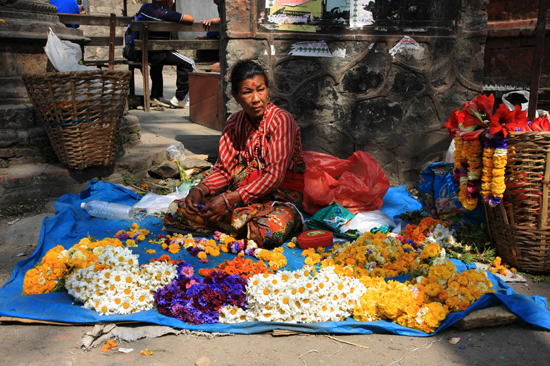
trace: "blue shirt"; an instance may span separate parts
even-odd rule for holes
[[[50,4],[56,6],[57,8],[57,13],[80,14],[80,8],[76,0],[50,0]],[[76,25],[65,25],[68,27],[77,28],[80,26]]]

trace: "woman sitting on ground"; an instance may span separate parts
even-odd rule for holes
[[[303,209],[303,196],[305,165],[302,155],[302,147],[299,127],[291,115],[268,101],[269,84],[266,72],[254,61],[244,60],[236,63],[231,72],[232,95],[243,109],[232,115],[227,121],[220,140],[219,156],[212,173],[198,185],[192,188],[185,199],[174,201],[170,206],[164,220],[167,227],[202,232],[217,230],[227,233],[246,235],[260,246],[266,248],[280,246],[290,234],[301,228],[302,218],[299,210]]]

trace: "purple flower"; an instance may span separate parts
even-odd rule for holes
[[[418,244],[414,241],[414,240],[411,239],[407,240],[407,243],[412,246],[415,250],[416,252],[419,248]]]
[[[214,271],[202,280],[193,276],[186,277],[183,273],[189,271],[189,265],[184,262],[178,266],[178,279],[155,293],[155,304],[160,314],[179,319],[190,324],[201,324],[206,323],[210,324],[219,322],[219,309],[227,305],[239,306],[245,310],[247,306],[245,292],[247,281],[240,276],[236,275],[229,276],[222,271]]]
[[[118,233],[114,236],[120,240],[125,240],[129,238],[129,236],[127,232],[120,232],[122,233]]]

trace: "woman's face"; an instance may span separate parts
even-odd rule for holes
[[[262,118],[267,105],[268,93],[268,88],[262,75],[255,75],[254,77],[241,81],[237,92],[233,94],[234,98],[241,106],[251,122],[255,123],[260,121]]]

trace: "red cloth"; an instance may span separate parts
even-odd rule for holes
[[[260,198],[281,186],[287,172],[292,178],[294,165],[297,160],[302,158],[302,147],[299,127],[291,114],[270,103],[266,107],[263,131],[258,131],[258,126],[253,126],[248,120],[243,110],[234,114],[228,119],[220,140],[220,153],[212,174],[201,182],[209,188],[212,195],[228,186],[239,161],[246,161],[246,150],[250,156],[254,156],[254,147],[260,134],[260,145],[258,157],[264,168],[258,178],[241,185],[237,190],[245,205]]]

